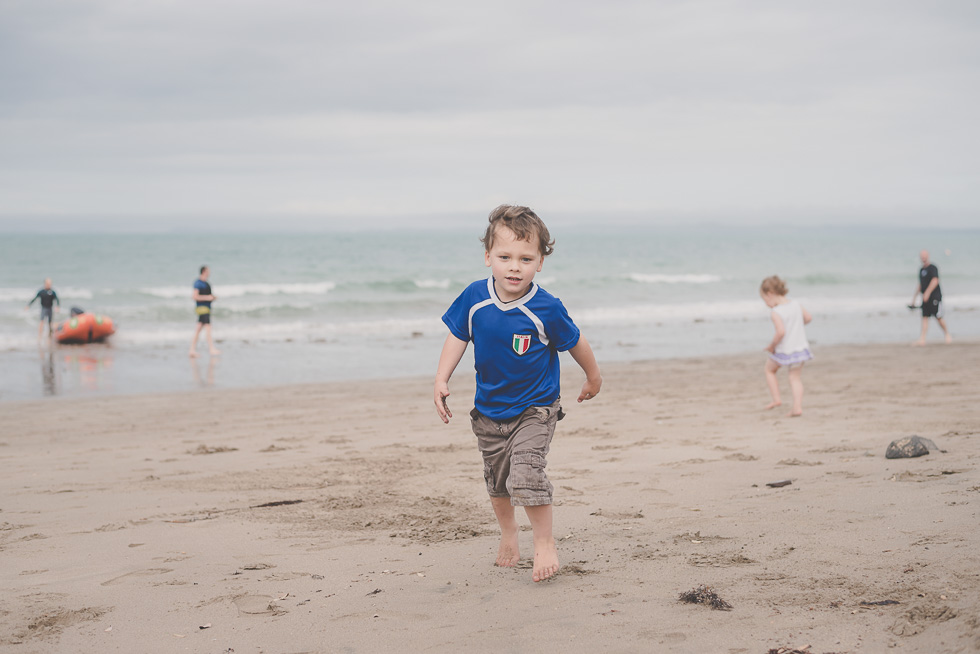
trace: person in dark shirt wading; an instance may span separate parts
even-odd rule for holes
[[[946,325],[942,300],[942,294],[939,284],[939,276],[937,267],[930,262],[929,252],[923,249],[920,253],[922,266],[919,272],[919,282],[917,286],[910,306],[914,306],[917,297],[921,292],[922,298],[921,310],[922,314],[922,321],[920,339],[913,344],[919,346],[925,346],[930,317],[935,317],[944,333],[946,344],[951,343],[951,336]]]
[[[217,355],[221,352],[214,347],[210,320],[211,314],[211,303],[216,300],[217,296],[213,295],[208,281],[210,273],[209,267],[205,265],[200,268],[200,275],[193,285],[192,298],[196,303],[196,312],[198,320],[189,353],[190,358],[199,356],[196,351],[198,338],[202,328],[206,330],[206,335],[210,355]]]
[[[49,336],[53,333],[52,323],[53,317],[53,312],[60,311],[60,300],[52,287],[51,278],[44,279],[44,288],[40,289],[35,296],[28,304],[25,308],[26,311],[36,300],[40,299],[41,303],[41,311],[38,332],[38,339],[41,340],[43,333],[44,321],[47,320]]]

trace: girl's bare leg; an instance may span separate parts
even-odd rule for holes
[[[776,376],[779,366],[769,358],[765,365],[765,375],[768,388],[772,398],[772,402],[764,408],[768,410],[781,405],[781,398],[778,385],[778,380]]]
[[[790,368],[788,375],[793,397],[793,406],[792,411],[787,415],[794,417],[802,415],[802,399],[804,390],[801,377],[802,368],[802,364],[798,366]]]

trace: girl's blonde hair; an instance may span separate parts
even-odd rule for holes
[[[772,293],[780,296],[784,296],[789,292],[784,282],[779,276],[774,275],[764,279],[761,284],[760,289],[761,293]]]

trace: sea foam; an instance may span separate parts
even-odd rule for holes
[[[232,284],[227,285],[215,284],[212,288],[215,295],[226,298],[233,297],[241,297],[247,295],[325,295],[336,288],[336,283],[329,281],[310,283],[266,283]],[[190,298],[192,291],[191,285],[185,286],[168,286],[141,288],[137,291],[142,294],[166,299],[181,298]],[[123,293],[126,291],[116,291],[116,293]]]
[[[435,280],[431,279],[423,279],[421,280],[414,280],[414,284],[419,288],[424,289],[448,289],[450,285],[450,279],[444,279]]]
[[[24,288],[0,288],[0,301],[21,301],[25,304],[35,297],[38,289],[33,290]],[[93,293],[91,290],[83,288],[67,287],[53,287],[60,300],[92,299]]]
[[[628,273],[625,278],[638,283],[657,284],[709,284],[722,281],[721,276],[710,274],[664,274]]]

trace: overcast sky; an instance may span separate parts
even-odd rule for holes
[[[974,1],[791,1],[430,2],[290,0],[0,0],[0,227],[75,214],[94,224],[108,216],[140,225],[167,216],[228,220],[241,215],[315,225],[349,216],[369,223],[377,216],[485,213],[501,201],[528,204],[544,215],[628,215],[656,221],[705,216],[717,221],[862,222],[980,226],[980,3]]]

